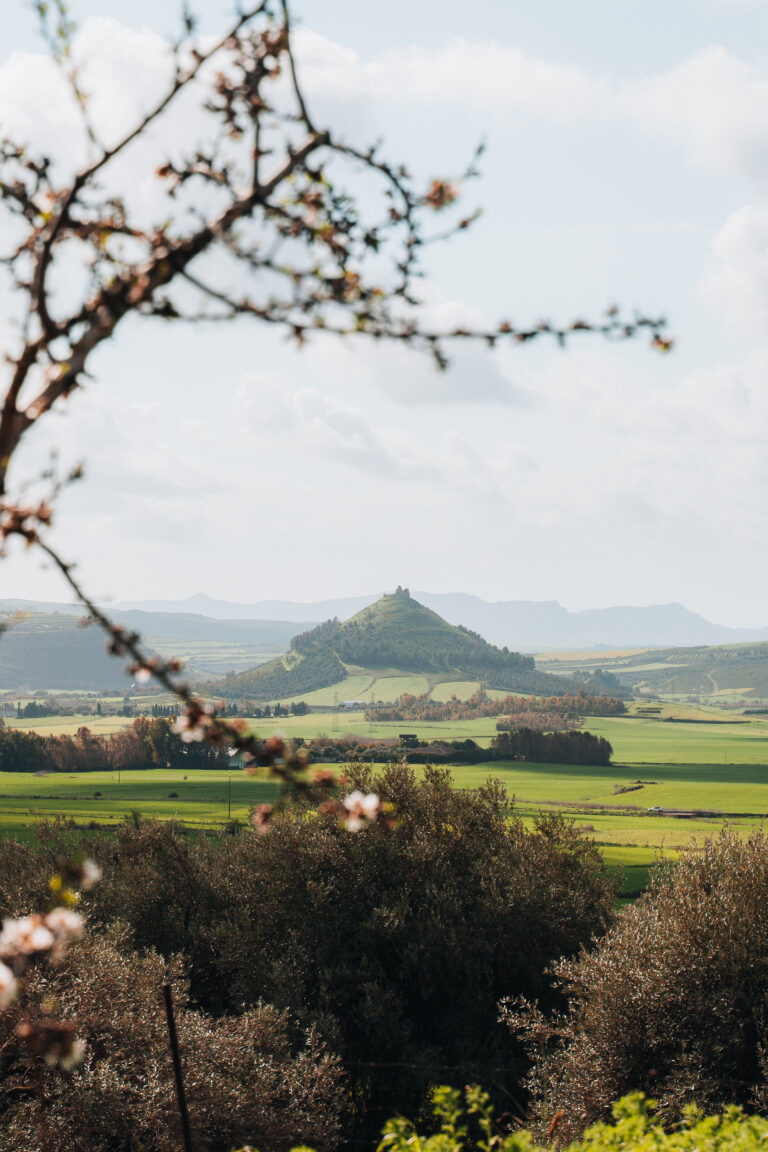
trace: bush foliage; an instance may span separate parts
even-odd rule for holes
[[[88,842],[105,875],[87,899],[92,924],[125,921],[139,950],[154,950],[167,959],[180,954],[188,971],[191,1001],[206,1011],[232,1018],[265,1002],[288,1014],[300,1032],[316,1028],[345,1064],[354,1086],[356,1138],[372,1137],[393,1108],[420,1108],[429,1085],[452,1076],[460,1083],[485,1072],[502,1090],[517,1093],[525,1069],[523,1049],[498,1019],[497,1000],[508,994],[536,997],[552,1007],[556,1002],[543,973],[556,958],[574,953],[612,920],[614,890],[596,848],[559,817],[544,817],[529,830],[514,813],[498,783],[473,792],[456,791],[447,773],[428,769],[421,783],[406,765],[392,765],[377,776],[357,767],[351,783],[396,805],[396,827],[378,823],[355,835],[340,829],[335,817],[295,809],[275,818],[268,836],[249,832],[213,839],[190,836],[171,825],[144,821]],[[57,853],[72,850],[66,829],[52,830],[40,848],[2,847],[0,877],[5,875],[5,852],[14,870],[13,879],[0,883],[0,898],[38,900],[37,879]]]
[[[659,1104],[640,1093],[632,1093],[617,1101],[611,1109],[612,1122],[599,1122],[586,1131],[582,1139],[568,1146],[568,1152],[726,1152],[762,1152],[768,1139],[768,1120],[748,1115],[734,1105],[719,1115],[704,1116],[694,1104],[686,1109],[680,1123],[671,1129],[659,1123],[655,1115]],[[436,1132],[424,1134],[403,1117],[395,1117],[386,1124],[378,1152],[462,1152],[465,1148],[481,1152],[536,1152],[543,1147],[528,1130],[504,1132],[495,1123],[487,1094],[475,1086],[468,1086],[463,1094],[444,1086],[433,1092],[433,1111],[438,1123]],[[556,1114],[550,1127],[545,1147],[555,1142],[559,1128]]]
[[[711,1111],[735,1104],[768,1111],[768,835],[761,829],[742,842],[734,831],[725,830],[719,837],[687,852],[676,866],[658,870],[648,894],[622,914],[594,950],[554,966],[559,985],[570,1001],[565,1015],[548,1017],[538,1009],[506,1010],[511,1024],[526,1033],[536,1060],[531,1082],[535,1115],[544,1127],[556,1111],[563,1112],[563,1135],[573,1139],[589,1122],[608,1116],[611,1102],[632,1089],[652,1093],[663,1102],[665,1119],[678,1119],[693,1100]]]
[[[117,1149],[145,1149],[149,1152],[176,1152],[179,1146],[179,1122],[160,990],[168,964],[154,951],[138,955],[127,929],[118,927],[92,935],[72,947],[62,964],[37,969],[29,985],[32,998],[55,1005],[60,1018],[76,1020],[78,1033],[87,1041],[85,1061],[70,1075],[54,1070],[40,1078],[39,1058],[20,1047],[14,1031],[24,1008],[14,1008],[0,1014],[0,1046],[3,1089],[0,1106],[0,1152],[62,1152],[80,1148],[87,1152],[113,1152]],[[274,1151],[307,1140],[319,1149],[332,1148],[338,1135],[343,1093],[341,1068],[311,1029],[296,1043],[286,1014],[261,1004],[241,1014],[217,1019],[183,1004],[187,995],[179,961],[171,962],[178,1007],[176,1015],[195,1148],[200,1152],[226,1152],[244,1140],[258,1141],[259,1149]]]

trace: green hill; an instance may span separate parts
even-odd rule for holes
[[[751,697],[757,699],[768,699],[768,642],[731,645],[653,650],[635,656],[623,667],[607,665],[626,682],[642,690],[665,694],[691,694],[695,695]]]
[[[288,699],[342,682],[351,670],[368,669],[425,674],[453,679],[479,680],[501,690],[555,694],[575,691],[575,682],[536,671],[534,658],[491,645],[480,636],[460,626],[452,626],[434,612],[412,599],[407,589],[398,589],[342,623],[333,619],[293,638],[289,652],[249,671],[228,676],[208,689],[227,698],[251,697],[260,700]]]
[[[759,701],[768,700],[768,643],[753,642],[725,645],[665,648],[613,653],[605,652],[575,654],[571,657],[566,653],[541,658],[547,668],[583,677],[604,678],[606,674],[612,674],[637,691],[662,695],[676,695],[719,698],[726,702],[733,698]]]
[[[112,689],[124,691],[128,682],[124,670],[128,659],[118,659],[107,654],[105,634],[97,627],[82,627],[82,617],[53,613],[39,613],[19,618],[12,615],[0,616],[0,686],[4,690],[89,690]]]

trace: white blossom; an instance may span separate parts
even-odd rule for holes
[[[0,1010],[5,1009],[15,997],[17,988],[17,980],[12,970],[0,961]]]
[[[183,712],[176,720],[171,729],[174,733],[180,735],[183,742],[203,741],[212,722],[207,709],[201,712],[196,710]]]
[[[51,930],[58,941],[63,942],[79,938],[83,931],[83,919],[82,915],[67,908],[59,907],[50,912],[45,919],[46,926]]]
[[[0,939],[0,956],[7,958],[51,950],[55,942],[53,932],[45,924],[42,916],[37,914],[17,919],[4,919]]]
[[[381,809],[381,801],[376,793],[363,794],[360,790],[355,790],[343,799],[343,803],[347,811],[344,823],[348,831],[356,832],[362,829],[366,822],[376,821]]]
[[[80,867],[81,871],[81,886],[84,891],[88,891],[101,879],[102,873],[101,869],[92,859],[86,859]]]
[[[59,1057],[53,1054],[44,1056],[47,1063],[51,1066],[56,1064],[65,1071],[70,1071],[83,1060],[87,1047],[85,1041],[78,1039],[73,1041],[67,1053]]]

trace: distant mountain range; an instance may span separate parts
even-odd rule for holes
[[[768,641],[768,627],[756,629],[737,629],[715,624],[677,603],[644,607],[622,606],[571,612],[555,601],[487,601],[466,593],[434,593],[414,591],[412,596],[452,624],[467,627],[479,633],[491,643],[529,652],[632,647],[673,647]],[[147,612],[196,613],[222,620],[244,619],[321,622],[334,617],[344,620],[376,601],[378,594],[310,602],[268,600],[245,604],[219,600],[201,594],[179,601],[166,600],[126,602],[114,606],[115,610],[140,609]]]
[[[572,650],[697,646],[768,641],[768,628],[738,629],[715,624],[679,604],[614,607],[571,612],[555,601],[506,601],[488,602],[471,594],[414,592],[414,597],[450,623],[472,629],[494,644],[526,652]],[[237,603],[198,594],[183,600],[127,601],[108,606],[109,611],[146,636],[216,641],[247,641],[271,646],[271,652],[286,648],[291,636],[316,623],[337,617],[343,621],[376,601],[379,594],[306,602],[279,600]],[[0,614],[18,611],[82,614],[82,610],[68,603],[0,599]]]

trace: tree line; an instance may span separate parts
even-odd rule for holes
[[[493,699],[484,688],[480,688],[464,701],[458,699],[455,694],[446,702],[433,700],[428,693],[417,696],[407,693],[400,696],[395,704],[374,707],[366,711],[366,719],[385,721],[434,721],[463,720],[503,716],[514,722],[515,716],[536,713],[574,720],[587,716],[601,716],[624,715],[627,710],[624,701],[617,697],[595,696],[582,691],[561,696],[528,696],[510,695]]]
[[[596,736],[588,731],[576,731],[545,733],[528,728],[518,728],[511,731],[500,732],[491,742],[492,757],[498,759],[546,763],[607,766],[610,762],[613,750],[611,744],[605,738]]]
[[[609,742],[588,732],[572,729],[547,733],[531,728],[522,727],[509,732],[502,732],[492,740],[490,748],[483,747],[471,739],[441,740],[426,741],[409,734],[401,735],[399,744],[392,740],[379,741],[371,740],[359,741],[353,737],[330,740],[326,737],[313,739],[306,744],[300,737],[294,743],[304,746],[312,759],[350,763],[383,763],[395,758],[407,763],[431,765],[465,765],[504,760],[581,765],[609,765],[613,750]]]
[[[203,742],[184,742],[172,729],[172,718],[164,717],[150,718],[138,717],[128,730],[105,736],[95,734],[86,726],[79,728],[75,735],[46,735],[14,729],[0,728],[0,771],[17,772],[87,772],[91,771],[145,769],[161,767],[187,770],[222,768],[229,763],[229,755],[226,748]]]

